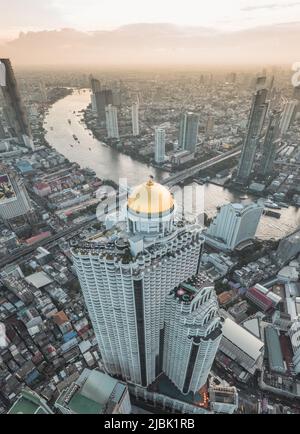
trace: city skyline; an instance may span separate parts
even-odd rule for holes
[[[13,0],[0,19],[0,414],[87,414],[114,415],[105,427],[138,427],[140,414],[162,414],[154,429],[178,427],[180,413],[196,428],[198,414],[300,414],[300,73],[298,60],[300,1],[213,0],[207,5],[195,0],[183,2],[146,2],[113,0],[108,4],[94,0],[26,1]],[[134,415],[129,425],[118,420],[118,414]]]

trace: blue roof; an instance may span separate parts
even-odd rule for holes
[[[265,329],[265,334],[267,346],[268,354],[269,365],[271,370],[273,371],[282,373],[286,371],[283,359],[279,338],[277,331],[271,326],[267,326]]]
[[[20,160],[20,161],[16,163],[17,168],[18,168],[21,173],[27,173],[32,171],[33,169],[31,164],[26,160]]]

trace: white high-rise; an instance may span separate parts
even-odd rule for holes
[[[172,291],[185,280],[192,278],[199,273],[200,257],[204,241],[199,225],[189,225],[175,219],[176,205],[172,196],[167,189],[151,180],[136,188],[128,198],[127,207],[127,229],[107,242],[87,242],[72,249],[75,266],[106,370],[113,375],[121,376],[123,379],[144,387],[150,385],[164,369],[178,388],[183,389],[182,374],[190,375],[188,368],[194,355],[191,343],[195,341],[195,345],[199,346],[199,354],[192,379],[183,391],[194,390],[204,379],[211,366],[212,360],[207,353],[215,354],[215,341],[212,349],[207,348],[212,341],[211,334],[217,321],[213,321],[216,306],[213,300],[211,310],[207,304],[212,288],[206,290],[205,301],[201,306],[199,289],[195,288],[197,295],[197,306],[192,303],[194,311],[185,312],[185,301],[182,305],[183,311],[177,310]],[[174,369],[168,361],[179,363],[173,360],[176,348],[170,345],[169,340],[176,340],[173,329],[176,325],[180,316],[180,335],[177,343],[185,352],[180,354],[182,362],[181,376],[176,376]],[[206,320],[201,324],[201,314]]]
[[[294,115],[296,111],[296,108],[298,104],[298,101],[294,100],[293,100],[286,103],[283,111],[279,126],[281,134],[284,135],[288,130],[292,122]]]
[[[158,163],[163,163],[165,159],[165,129],[163,128],[157,127],[159,128],[155,128],[155,162]]]
[[[139,105],[136,101],[132,106],[132,132],[133,136],[138,136],[139,134]]]
[[[222,336],[221,327],[221,320],[218,314],[218,304],[212,281],[207,280],[205,276],[200,274],[186,283],[181,284],[170,293],[167,298],[165,320],[166,327],[165,332],[165,348],[163,369],[166,374],[184,395],[191,391],[194,393],[200,389],[206,382]]]
[[[207,243],[212,245],[222,250],[233,250],[243,242],[253,239],[254,237],[264,208],[263,205],[253,203],[246,205],[238,203],[228,203],[230,204],[223,205],[205,233]]]
[[[107,134],[108,138],[112,138],[119,139],[118,119],[117,118],[117,108],[109,104],[109,105],[105,107],[106,123]]]

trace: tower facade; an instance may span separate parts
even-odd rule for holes
[[[163,128],[156,128],[155,131],[155,162],[158,163],[163,163],[165,159],[165,129]]]
[[[179,148],[192,152],[195,152],[197,141],[198,131],[199,119],[199,115],[191,112],[186,113],[182,114],[180,123],[179,144]]]
[[[276,155],[276,150],[280,142],[279,135],[279,125],[280,115],[277,111],[271,115],[263,145],[263,149],[262,156],[260,164],[259,169],[260,174],[264,175],[268,175],[272,172],[274,160]]]
[[[236,181],[243,184],[247,182],[251,173],[256,153],[258,142],[264,122],[268,107],[268,105],[266,102],[267,93],[267,89],[258,89],[253,97],[251,109],[249,119],[248,121],[246,134],[242,150],[237,173]]]
[[[105,109],[106,120],[106,124],[107,134],[108,138],[113,138],[118,139],[119,137],[118,121],[117,116],[117,108],[113,106],[110,103]]]
[[[199,274],[187,283],[183,283],[176,288],[172,290],[168,296],[166,306],[166,323],[165,338],[166,346],[164,357],[163,369],[166,374],[177,386],[180,391],[184,394],[198,391],[206,382],[222,336],[221,320],[218,314],[218,303],[212,282],[207,280],[207,278]]]
[[[279,125],[281,135],[285,135],[288,130],[293,120],[296,113],[296,109],[299,101],[293,100],[286,103],[284,108],[280,122],[280,127]]]
[[[27,117],[25,109],[23,105],[20,93],[18,88],[17,83],[11,63],[9,59],[0,59],[2,65],[4,65],[5,71],[5,85],[1,87],[3,94],[5,106],[4,111],[8,125],[9,125],[13,136],[17,137],[21,143],[23,143],[27,147],[33,149],[34,146],[32,138],[31,129]]]
[[[94,98],[96,110],[97,110],[98,118],[100,122],[104,122],[106,118],[106,107],[113,104],[113,99],[112,90],[108,89],[103,89],[101,90],[96,90],[94,94]]]
[[[139,106],[137,102],[132,105],[132,132],[133,136],[138,136],[139,134]]]
[[[163,370],[177,386],[183,390],[182,379],[176,376],[167,362],[175,354],[170,340],[175,340],[174,328],[181,311],[176,309],[172,301],[174,297],[173,290],[186,280],[194,277],[199,272],[200,258],[204,240],[199,225],[189,225],[175,219],[176,203],[167,189],[151,180],[137,187],[128,198],[127,209],[126,231],[107,243],[88,242],[73,248],[72,253],[77,273],[98,343],[105,367],[111,375],[120,376],[125,380],[144,387],[150,385]],[[199,346],[198,339],[210,339],[210,334],[201,329],[200,320],[201,312],[196,313],[186,311],[181,318],[182,329],[176,345],[185,348],[184,357],[190,358],[191,343],[196,339],[195,345]],[[192,375],[192,379],[184,390],[193,390],[203,381],[207,371],[201,368],[200,351],[206,353],[205,366],[208,367],[208,353],[214,354],[212,347],[206,352],[204,343],[199,350],[196,371]],[[199,329],[192,325],[197,315],[199,322]],[[205,325],[213,328],[212,315]],[[181,362],[186,368],[186,359]]]
[[[234,250],[237,246],[243,242],[254,238],[264,207],[261,205],[253,203],[248,205],[243,205],[239,203],[230,203],[221,207],[218,213],[211,223],[205,234],[207,243],[212,244],[221,249],[230,250]]]

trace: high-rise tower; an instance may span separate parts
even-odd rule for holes
[[[180,124],[179,142],[179,146],[182,150],[186,150],[191,152],[195,152],[197,142],[198,130],[199,119],[199,115],[191,112],[187,112],[182,114]]]
[[[264,122],[268,107],[268,105],[266,102],[267,93],[267,89],[258,89],[253,97],[251,109],[249,119],[248,121],[246,134],[239,163],[236,181],[243,184],[247,182],[251,173],[254,161],[258,143]]]
[[[280,113],[276,112],[271,115],[263,145],[263,149],[262,156],[259,168],[259,173],[262,175],[267,175],[272,172],[273,164],[276,154],[276,148],[280,142],[279,135],[279,125]]]
[[[230,203],[222,206],[205,233],[206,237],[206,242],[210,245],[212,245],[222,250],[233,250],[242,243],[250,240],[254,238],[264,207],[260,204],[253,203],[245,205],[238,203]]]
[[[140,386],[149,386],[163,370],[181,391],[193,391],[205,380],[211,364],[217,341],[211,333],[217,328],[217,324],[211,284],[207,285],[207,289],[201,288],[197,279],[181,289],[188,295],[192,284],[195,291],[188,298],[177,299],[174,290],[184,281],[195,278],[199,271],[201,253],[204,240],[199,226],[184,223],[175,219],[176,203],[167,189],[151,180],[134,189],[127,202],[127,229],[105,242],[86,242],[71,249],[74,263],[105,366],[108,372]],[[174,366],[169,364],[176,355],[176,347],[184,349],[177,361],[176,372],[181,359],[181,375],[176,375]],[[183,389],[183,379],[189,378],[191,374],[191,381],[187,380]],[[196,365],[192,368],[192,361],[196,359]],[[194,343],[199,350],[193,349]],[[176,326],[181,332],[177,334]]]
[[[118,139],[119,137],[118,123],[117,114],[117,108],[111,105],[108,105],[105,109],[106,120],[106,124],[107,134],[108,138],[113,138]]]
[[[138,136],[139,134],[139,106],[137,102],[134,102],[132,106],[132,132],[133,136]]]
[[[105,115],[105,111],[107,106],[113,104],[113,99],[112,90],[108,89],[101,89],[103,90],[99,90],[95,91],[94,96],[94,104],[97,112],[98,118],[100,122],[104,122],[106,118]]]
[[[298,101],[296,100],[291,100],[293,101],[289,101],[285,104],[279,126],[281,135],[285,135],[293,121],[294,118],[297,110],[296,109],[298,105]]]
[[[180,391],[184,394],[198,391],[206,382],[220,342],[222,334],[221,327],[221,322],[218,312],[218,304],[212,281],[208,280],[205,276],[199,274],[187,283],[183,283],[169,293],[167,300],[166,307],[166,322],[165,336],[166,348],[165,348],[163,369],[166,374],[177,386]]]
[[[164,162],[165,160],[165,129],[160,127],[159,127],[155,129],[155,162],[160,164]]]
[[[18,88],[17,83],[11,63],[9,59],[0,59],[1,64],[4,65],[5,71],[5,79],[4,86],[1,86],[5,103],[4,112],[6,116],[6,120],[10,128],[13,135],[18,138],[20,142],[31,149],[34,148],[32,137],[31,130]]]

